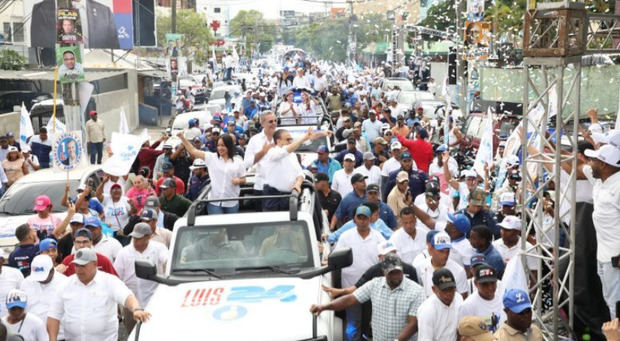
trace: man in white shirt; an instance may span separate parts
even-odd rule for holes
[[[518,256],[522,249],[521,240],[521,220],[518,216],[509,215],[503,218],[505,219],[500,224],[499,222],[501,238],[496,240],[492,243],[495,248],[501,255],[506,265],[514,257]],[[538,270],[538,260],[534,257],[527,257],[527,264],[529,269],[534,272]],[[528,241],[526,241],[526,249],[533,249],[533,245]]]
[[[505,322],[506,316],[502,299],[502,296],[497,294],[497,274],[494,268],[486,264],[475,267],[474,276],[474,281],[477,291],[467,298],[460,307],[459,316],[459,320],[465,316],[478,316],[482,318],[486,326],[486,329],[493,333],[498,330],[501,325]]]
[[[454,276],[450,270],[446,268],[439,268],[433,272],[432,279],[432,296],[428,297],[418,310],[418,340],[423,341],[448,341],[457,340],[458,314],[460,307],[463,302],[461,295],[456,294],[456,290],[457,284]]]
[[[62,274],[54,270],[53,262],[49,256],[45,255],[38,255],[33,260],[31,264],[31,275],[26,278],[22,283],[20,289],[25,292],[28,299],[28,303],[26,307],[26,312],[35,315],[42,321],[42,325],[45,326],[45,323],[52,299],[61,294],[61,288],[67,283],[68,278]],[[64,339],[64,333],[62,324],[59,331],[59,339]]]
[[[353,191],[353,189],[351,180],[352,176],[356,173],[354,168],[355,164],[355,156],[351,153],[347,153],[343,159],[343,168],[338,170],[334,173],[332,182],[331,186],[332,190],[337,192],[344,198],[348,194]]]
[[[261,133],[254,135],[249,141],[244,156],[244,162],[246,169],[254,166],[255,172],[255,178],[254,189],[255,195],[262,195],[265,173],[260,169],[263,163],[262,160],[274,143],[273,136],[277,128],[277,119],[274,113],[270,111],[261,113],[260,118],[260,122],[263,129]]]
[[[314,79],[313,89],[318,93],[321,93],[327,89],[327,81],[325,76],[323,70],[319,69],[317,69],[315,78]]]
[[[367,185],[374,184],[381,186],[381,169],[375,165],[375,160],[376,158],[372,152],[363,152],[363,164],[359,167],[354,170],[355,173],[359,173],[368,177],[367,181]]]
[[[350,247],[353,253],[353,263],[349,267],[342,269],[342,287],[347,288],[353,286],[365,271],[372,266],[378,263],[377,248],[380,243],[386,241],[378,231],[370,229],[370,222],[371,210],[366,206],[361,205],[356,209],[354,219],[356,227],[346,231],[341,235],[334,249],[335,250]],[[347,324],[352,325],[355,329],[353,340],[359,338],[361,321],[361,307],[358,305],[347,308]]]
[[[362,125],[362,129],[369,141],[374,141],[377,137],[381,137],[381,133],[382,121],[377,120],[377,116],[375,111],[371,109],[368,114],[369,118],[363,121]]]
[[[312,89],[309,79],[305,74],[305,70],[302,68],[298,68],[297,70],[297,74],[293,80],[293,87],[298,88],[305,88]]]
[[[0,298],[5,298],[10,290],[14,289],[19,288],[24,279],[24,277],[21,271],[15,268],[7,266],[3,266],[8,259],[3,249],[0,249]],[[8,313],[5,309],[0,309],[0,316],[4,316]]]
[[[84,227],[90,231],[93,237],[92,241],[93,245],[92,247],[96,252],[101,254],[105,256],[113,263],[118,253],[122,248],[122,246],[118,240],[111,238],[106,235],[102,234],[102,228],[100,219],[96,217],[87,217],[85,221]]]
[[[301,138],[294,142],[291,133],[285,129],[277,129],[273,136],[275,146],[270,147],[264,158],[264,163],[261,171],[264,175],[264,181],[263,194],[268,195],[290,194],[294,190],[301,194],[301,184],[304,179],[304,174],[297,158],[294,152],[304,143],[321,137],[330,135],[332,131],[327,131],[313,132],[312,128],[309,128],[306,134]],[[265,211],[275,211],[288,210],[289,198],[265,199],[263,209]]]
[[[420,229],[416,227],[416,218],[412,208],[409,207],[402,209],[399,215],[401,224],[401,227],[395,231],[389,241],[395,245],[399,255],[403,261],[408,264],[412,264],[415,258],[427,248],[425,238],[425,236]]]
[[[60,323],[62,319],[66,340],[115,341],[118,337],[117,303],[122,305],[133,312],[133,319],[145,322],[150,318],[150,314],[141,308],[136,298],[122,281],[117,277],[97,270],[97,258],[95,250],[84,248],[77,252],[73,261],[76,269],[76,276],[71,276],[59,295],[52,298],[47,320],[47,329],[50,341],[57,341]]]
[[[158,242],[151,240],[153,236],[151,226],[146,223],[138,223],[131,234],[132,242],[120,251],[114,265],[114,266],[120,278],[134,294],[138,300],[139,304],[143,307],[147,305],[152,295],[158,286],[157,282],[137,278],[135,271],[135,261],[139,260],[144,261],[148,261],[156,266],[159,273],[163,275],[167,259],[168,250],[164,245]],[[126,309],[124,311],[124,320],[127,330],[133,329],[135,322],[131,317],[132,312]]]
[[[383,163],[382,170],[382,190],[385,190],[385,186],[387,183],[390,173],[397,170],[401,169],[401,163],[400,163],[402,151],[402,146],[400,142],[396,141],[390,145],[390,150],[391,156],[388,160]],[[415,161],[413,168],[416,168]]]
[[[420,253],[414,260],[413,265],[416,269],[416,272],[419,282],[423,285],[427,298],[433,294],[433,274],[436,269],[444,267],[450,270],[456,280],[456,284],[457,292],[461,293],[464,298],[467,296],[467,277],[465,271],[462,266],[453,261],[449,257],[452,246],[449,235],[444,232],[438,232],[432,235],[427,249],[430,257],[426,256],[424,253]]]
[[[17,334],[23,337],[23,340],[34,341],[48,341],[49,337],[45,325],[41,319],[35,315],[26,313],[26,308],[28,299],[26,293],[18,289],[12,289],[8,294],[6,298],[6,307],[8,311],[8,315],[2,318],[2,323],[6,326],[8,331],[12,334]]]
[[[585,156],[589,157],[591,167],[583,166],[583,173],[593,185],[593,196],[594,210],[592,214],[593,223],[596,231],[598,271],[602,286],[604,298],[609,308],[611,316],[616,316],[615,305],[620,299],[620,224],[617,224],[620,220],[620,150],[616,141],[610,141],[610,143],[602,146],[597,150],[585,149]]]

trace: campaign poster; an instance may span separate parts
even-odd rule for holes
[[[80,82],[85,79],[80,46],[62,46],[56,49],[56,53],[58,69],[58,78],[61,83],[71,83]]]
[[[74,45],[82,43],[82,33],[81,22],[79,16],[79,11],[75,9],[58,9],[57,22],[57,43],[61,45],[61,46]]]
[[[484,4],[484,0],[467,0],[467,21],[474,22],[479,22],[484,21],[485,13]]]
[[[82,34],[82,41],[85,48],[98,49],[133,49],[133,25],[132,0],[78,0],[69,2],[78,13]],[[24,18],[30,18],[24,26],[25,44],[32,47],[54,48],[58,40],[58,12],[60,8],[55,0],[24,0]]]
[[[59,134],[57,135],[52,146],[52,152],[54,164],[55,167],[61,170],[71,170],[77,167],[80,163],[83,157],[83,150],[81,136],[81,131],[75,131]]]
[[[169,63],[169,72],[172,82],[176,82],[179,70],[178,65],[179,62],[178,57],[172,56],[170,56]]]
[[[165,37],[166,39],[166,47],[164,52],[166,56],[173,57],[178,57],[182,56],[183,40],[183,34],[173,33],[166,33]]]
[[[465,24],[465,46],[467,51],[466,56],[467,60],[486,60],[489,54],[490,32],[491,25],[487,22],[471,22],[467,21]]]

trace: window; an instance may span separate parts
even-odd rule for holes
[[[3,25],[4,39],[7,42],[12,42],[12,26],[10,22],[4,22]]]
[[[13,42],[24,42],[24,31],[23,27],[24,25],[23,23],[15,22],[13,24]]]
[[[214,13],[221,13],[221,8],[219,7],[215,7],[214,9]]]

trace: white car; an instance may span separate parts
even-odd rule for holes
[[[408,110],[413,108],[413,104],[417,101],[422,100],[434,100],[435,98],[431,92],[425,91],[421,91],[415,90],[417,91],[402,91],[398,94],[397,101],[399,105],[405,106]]]
[[[242,90],[240,86],[236,85],[228,85],[212,89],[209,99],[208,104],[218,104],[222,108],[224,108],[226,103],[225,95],[227,91],[231,97],[231,102],[236,102],[236,100],[241,98]]]
[[[199,205],[206,205],[206,200],[196,200],[185,216],[176,221],[165,272],[158,275],[154,264],[144,261],[136,261],[136,276],[160,283],[144,309],[153,315],[148,322],[141,325],[138,339],[134,329],[128,340],[252,340],[256,341],[325,340],[342,340],[343,334],[342,320],[331,311],[326,311],[317,316],[308,312],[312,304],[326,304],[330,299],[320,285],[331,285],[331,272],[348,266],[352,263],[351,249],[338,250],[328,255],[320,253],[318,240],[328,224],[325,214],[314,209],[315,200],[313,185],[306,183],[299,198],[292,201],[290,211],[260,212],[243,207],[239,214],[196,215]],[[316,227],[317,220],[322,222],[322,230]],[[322,265],[321,259],[327,259],[327,266]]]
[[[200,127],[203,127],[205,123],[209,123],[212,118],[212,114],[208,111],[193,111],[176,115],[171,127],[170,135],[175,138],[179,132],[185,130],[189,128],[189,119],[198,119]]]
[[[35,198],[40,195],[46,195],[50,197],[53,207],[53,214],[64,220],[67,209],[60,204],[63,196],[68,177],[70,189],[70,194],[75,195],[77,188],[83,184],[88,185],[96,189],[100,182],[103,174],[100,165],[87,165],[70,171],[67,178],[67,172],[49,168],[40,170],[24,176],[15,182],[0,199],[0,248],[11,249],[18,243],[14,235],[16,228],[20,225],[26,223],[29,218],[35,215],[33,208]]]

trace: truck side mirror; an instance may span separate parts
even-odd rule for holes
[[[328,267],[332,270],[340,269],[345,268],[349,266],[353,263],[353,257],[351,248],[345,248],[343,249],[339,249],[334,251],[329,255],[328,260]]]
[[[155,281],[157,273],[157,271],[156,266],[152,263],[148,261],[135,261],[135,268],[136,276],[143,279]]]

